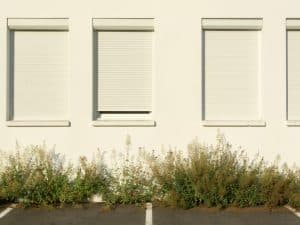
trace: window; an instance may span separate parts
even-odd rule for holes
[[[8,103],[9,107],[8,120],[8,126],[69,126],[68,115],[68,82],[69,78],[68,65],[68,19],[8,19],[9,37],[9,60],[10,64],[9,69],[9,95]]]
[[[287,126],[300,126],[300,106],[299,102],[300,96],[300,66],[299,62],[300,54],[300,19],[287,19],[287,121]]]
[[[152,72],[153,30],[153,19],[93,19],[94,34],[95,66],[94,72],[95,74],[95,86],[94,97],[95,101],[94,112],[94,126],[154,126],[154,121],[151,120],[152,114]]]
[[[260,31],[262,28],[262,19],[202,19],[203,39],[203,104],[203,126],[265,126],[264,122],[259,120],[261,116],[260,107],[259,85],[260,65]]]

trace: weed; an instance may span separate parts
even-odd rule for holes
[[[244,151],[240,149],[234,151],[223,135],[217,135],[217,143],[213,146],[204,145],[195,140],[188,146],[188,156],[185,158],[181,152],[170,150],[164,158],[151,155],[148,156],[148,162],[152,171],[154,181],[158,184],[157,187],[158,192],[155,196],[167,205],[186,208],[200,206],[224,208],[230,206],[244,207],[259,206],[263,205],[270,207],[281,206],[288,203],[296,207],[299,203],[300,183],[299,174],[295,170],[291,170],[286,166],[279,168],[276,164],[269,166],[262,158],[256,157],[254,160],[250,161]]]
[[[257,155],[252,161],[242,149],[235,150],[222,134],[218,134],[216,144],[211,146],[202,144],[196,139],[187,146],[187,156],[180,151],[170,149],[167,153],[158,155],[154,150],[150,153],[144,149],[140,149],[138,154],[132,153],[130,136],[127,136],[125,151],[116,161],[112,170],[108,168],[100,151],[91,161],[84,157],[80,157],[78,165],[67,164],[63,155],[56,153],[54,149],[47,149],[45,145],[29,146],[22,150],[18,147],[16,153],[4,153],[0,165],[0,202],[12,202],[21,201],[25,206],[34,205],[49,205],[74,204],[88,201],[94,194],[101,195],[109,206],[121,204],[142,204],[146,202],[153,201],[174,207],[189,208],[201,206],[225,208],[229,206],[244,207],[266,206],[271,207],[281,206],[288,204],[296,208],[300,208],[300,170],[292,169],[285,165],[280,168],[278,161],[270,165]]]

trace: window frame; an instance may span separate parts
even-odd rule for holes
[[[286,18],[286,27],[285,32],[286,32],[285,36],[286,56],[286,93],[286,114],[285,118],[286,120],[285,122],[286,126],[291,127],[299,127],[300,125],[300,120],[294,119],[289,119],[289,110],[288,112],[289,106],[289,82],[288,78],[289,80],[288,63],[289,65],[288,58],[288,36],[288,32],[291,31],[296,31],[300,32],[300,18]]]
[[[137,112],[129,111],[123,112],[119,111],[113,112],[104,112],[98,111],[97,107],[98,103],[98,98],[97,94],[98,90],[98,75],[97,71],[98,61],[98,49],[96,48],[98,39],[98,32],[105,31],[126,31],[151,32],[154,34],[154,18],[93,18],[92,22],[93,28],[93,76],[92,83],[93,81],[92,97],[93,101],[92,102],[92,126],[97,127],[152,127],[156,126],[156,122],[153,120],[154,112],[154,83],[154,36],[152,41],[153,45],[152,46],[152,91],[152,110],[145,112],[141,111]]]
[[[258,57],[259,62],[258,83],[258,103],[257,101],[258,119],[256,120],[205,120],[205,109],[206,105],[205,100],[206,95],[205,84],[205,41],[204,39],[206,31],[231,31],[229,30],[236,31],[240,30],[251,31],[261,31],[263,26],[263,18],[202,18],[201,25],[202,23],[202,87],[202,118],[201,125],[205,127],[266,127],[266,122],[262,119],[262,115],[261,80],[260,64],[261,65],[260,53]]]
[[[69,127],[71,124],[70,120],[15,120],[13,116],[14,112],[13,106],[14,104],[13,92],[14,88],[13,76],[14,77],[12,53],[11,51],[14,48],[13,43],[11,40],[12,32],[19,31],[69,31],[69,22],[68,18],[8,18],[7,21],[7,81],[6,106],[7,104],[6,119],[6,125],[9,127]]]

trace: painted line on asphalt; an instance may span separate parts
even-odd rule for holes
[[[9,207],[7,208],[0,213],[0,219],[1,219],[5,216],[14,209],[11,207]]]
[[[145,221],[145,225],[151,225],[153,224],[152,213],[152,203],[146,203],[146,212]]]
[[[290,211],[295,215],[300,218],[300,212],[297,212],[297,210],[287,205],[284,207],[286,208]]]

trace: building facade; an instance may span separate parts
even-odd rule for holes
[[[241,146],[251,155],[258,153],[271,161],[277,155],[290,164],[299,163],[300,129],[300,62],[300,14],[298,9],[300,5],[297,1],[245,1],[230,0],[190,1],[150,0],[72,1],[68,0],[34,1],[22,1],[12,0],[2,2],[0,9],[0,112],[1,149],[14,149],[16,141],[22,145],[46,143],[50,146],[56,145],[57,151],[75,158],[80,155],[91,155],[98,148],[110,152],[113,148],[120,152],[124,148],[126,135],[130,135],[133,149],[144,147],[149,150],[160,149],[162,145],[185,149],[187,144],[196,137],[205,143],[213,144],[219,129],[234,146]]]

